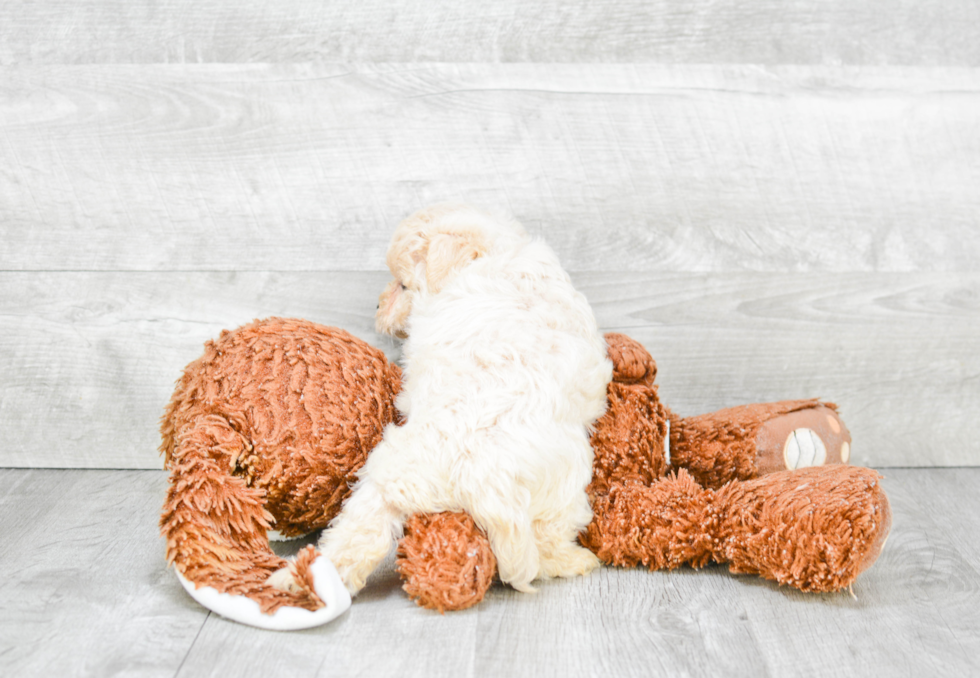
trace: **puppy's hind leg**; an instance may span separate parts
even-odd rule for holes
[[[569,577],[588,574],[602,563],[592,552],[581,546],[574,540],[560,538],[553,534],[551,525],[540,527],[536,522],[535,531],[538,538],[542,575],[548,577]]]
[[[388,426],[381,443],[373,449],[367,461],[358,473],[360,479],[338,515],[321,537],[320,548],[334,564],[348,589],[353,594],[363,588],[368,577],[394,548],[396,540],[401,537],[405,520],[413,513],[438,511],[440,494],[429,473],[419,471],[426,468],[426,451],[435,446],[427,429],[420,429],[409,422],[401,427]]]
[[[319,544],[321,551],[332,561],[347,589],[354,595],[364,586],[367,579],[393,548],[396,539],[401,536],[404,515],[385,502],[379,486],[373,480],[365,479],[357,485],[338,516],[321,537]]]
[[[539,554],[534,539],[528,508],[530,499],[524,496],[523,501],[506,500],[500,495],[494,493],[468,505],[467,509],[478,525],[486,531],[493,552],[497,560],[498,570],[501,580],[519,591],[530,593],[537,591],[530,583],[539,575]]]
[[[552,516],[538,518],[533,525],[534,533],[541,559],[541,572],[544,577],[569,577],[587,574],[600,565],[601,561],[589,550],[578,544],[577,537],[591,520],[592,512],[584,492],[576,493],[563,510]]]

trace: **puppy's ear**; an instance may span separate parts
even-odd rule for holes
[[[440,233],[433,236],[430,240],[425,262],[426,270],[426,280],[429,291],[435,293],[441,290],[452,274],[470,262],[485,254],[487,250],[487,246],[484,240],[478,233],[471,232],[463,233]]]

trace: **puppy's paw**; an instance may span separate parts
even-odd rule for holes
[[[601,565],[601,562],[595,554],[583,547],[573,544],[566,544],[550,557],[544,560],[542,564],[542,575],[550,577],[568,577],[584,575],[589,573]]]
[[[354,558],[344,555],[351,551],[338,548],[336,543],[332,544],[324,544],[323,552],[333,564],[346,589],[351,595],[355,595],[366,585],[367,579],[373,571],[373,567],[366,563],[366,558]]]
[[[537,592],[537,589],[527,581],[509,580],[511,581],[502,580],[511,587],[523,593],[527,593],[532,594]]]
[[[338,564],[337,569],[341,579],[347,589],[352,595],[356,595],[366,584],[370,571],[365,572],[365,568],[359,567],[355,564],[350,563],[348,564]]]
[[[303,588],[297,583],[290,565],[288,565],[272,573],[267,580],[267,584],[279,590],[292,594],[297,594],[303,591]]]
[[[519,591],[526,593],[535,593],[537,589],[532,586],[531,582],[540,575],[541,571],[538,551],[533,546],[526,551],[495,548],[495,554],[497,558],[498,571],[501,581]]]

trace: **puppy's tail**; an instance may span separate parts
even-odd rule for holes
[[[188,592],[206,607],[241,622],[267,628],[302,628],[316,623],[284,626],[272,622],[274,614],[282,608],[301,608],[297,610],[282,610],[289,617],[308,610],[322,620],[322,609],[332,603],[344,609],[332,610],[331,618],[346,609],[346,604],[313,577],[325,568],[332,570],[330,562],[308,546],[292,564],[273,553],[268,544],[267,532],[274,518],[265,508],[265,491],[247,485],[244,479],[231,475],[237,460],[250,449],[250,443],[223,417],[215,414],[201,416],[186,430],[174,432],[170,407],[164,416],[162,452],[166,455],[165,466],[170,469],[169,485],[160,521],[161,534],[166,538],[166,555]],[[289,585],[279,589],[268,582],[270,575],[286,566],[290,569]]]

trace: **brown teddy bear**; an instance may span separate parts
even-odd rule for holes
[[[205,354],[186,368],[161,421],[162,451],[172,475],[160,523],[169,559],[192,595],[200,587],[252,601],[264,615],[322,609],[327,595],[318,585],[317,562],[326,561],[309,546],[291,563],[275,555],[267,544],[271,529],[288,538],[324,528],[338,512],[360,467],[388,424],[399,422],[394,400],[400,386],[400,370],[379,351],[341,330],[304,321],[274,318],[251,323],[206,343]],[[658,400],[655,362],[640,344],[620,334],[605,335],[615,372],[608,389],[609,411],[595,424],[593,478],[588,490],[595,517],[579,540],[608,565],[660,568],[727,562],[733,572],[753,573],[807,591],[834,591],[847,587],[878,557],[890,528],[890,509],[877,472],[848,465],[850,436],[833,405],[809,400],[742,406],[696,417],[678,418]],[[422,606],[442,611],[462,609],[480,602],[493,580],[496,564],[485,535],[466,513],[411,516],[399,545],[397,566],[407,592]],[[245,623],[266,624],[238,615],[195,594],[206,606]],[[273,574],[287,566],[290,586],[277,586]],[[269,628],[295,628],[323,621],[306,622]]]

